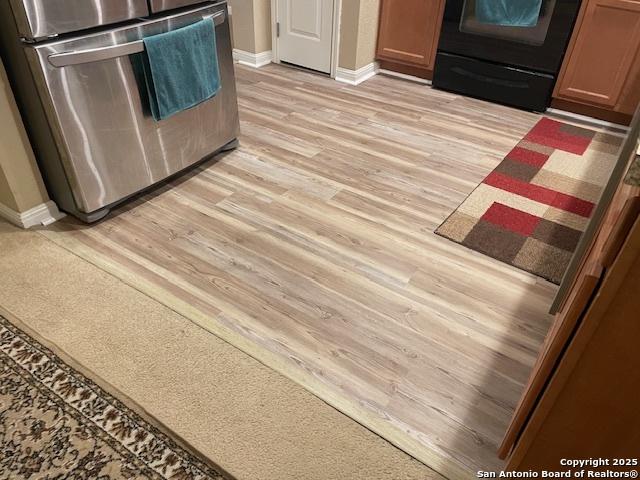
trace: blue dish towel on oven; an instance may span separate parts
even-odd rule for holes
[[[476,16],[479,22],[489,24],[504,26],[521,27],[535,27],[538,22],[541,10],[542,0],[476,0]]]
[[[194,24],[169,32],[148,37],[143,39],[145,50],[142,61],[144,79],[152,115],[157,122],[177,113],[192,107],[216,95],[221,86],[216,43],[215,26],[212,19],[205,19]]]

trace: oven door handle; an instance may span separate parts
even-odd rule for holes
[[[48,57],[49,63],[55,67],[64,67],[73,65],[82,64],[126,56],[144,51],[144,44],[143,40],[137,40],[128,43],[68,52],[53,54]],[[224,9],[213,14],[207,15],[203,15],[202,20],[213,19],[215,26],[224,23],[226,16]]]

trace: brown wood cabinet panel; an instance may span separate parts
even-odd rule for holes
[[[607,288],[611,287],[611,272],[616,269],[615,263],[625,249],[622,242],[634,235],[635,254],[640,262],[640,218],[640,188],[624,184],[623,179],[630,165],[635,159],[640,133],[640,108],[634,119],[609,182],[575,255],[577,269],[575,275],[568,272],[561,288],[570,287],[567,298],[556,317],[503,441],[499,453],[502,458],[508,457],[508,469],[544,468],[553,469],[546,461],[537,465],[525,462],[524,458],[540,458],[548,453],[550,458],[562,451],[558,446],[558,442],[564,444],[562,448],[573,448],[578,445],[586,449],[581,454],[588,456],[603,446],[598,437],[604,430],[588,435],[577,435],[557,421],[547,426],[556,436],[553,448],[548,437],[539,437],[538,432],[548,413],[556,408],[555,401],[566,380],[558,381],[559,375],[574,368],[568,366],[568,359],[577,359],[581,350],[575,347],[576,340],[591,317],[594,324],[612,320],[601,314],[593,315],[595,306],[607,310],[609,303],[600,301]],[[603,402],[607,399],[601,394],[608,389],[600,387],[590,390],[586,388],[578,395],[569,396],[577,406],[577,399],[587,399],[578,410],[571,413],[573,422],[582,415],[580,422],[588,425],[593,413],[589,411],[589,394]],[[611,360],[613,352],[598,347],[603,365]],[[628,329],[618,337],[630,339],[635,350],[638,336],[631,336]],[[630,311],[637,312],[638,298],[636,294],[634,307],[620,314],[628,316]],[[611,450],[603,449],[599,455],[606,458],[605,453],[614,452],[617,447],[611,443]],[[605,375],[599,380],[604,384],[607,380],[614,381],[613,377]],[[608,399],[611,405],[615,404],[615,394]],[[637,409],[637,402],[632,402],[634,414]],[[600,420],[605,421],[612,418],[604,416]],[[565,458],[573,458],[565,451]],[[617,292],[618,285],[611,292]],[[616,431],[616,426],[609,433]]]
[[[627,81],[624,85],[620,100],[616,106],[616,111],[622,112],[631,115],[640,104],[640,45],[636,45],[637,52],[636,57],[629,73]]]
[[[378,40],[377,59],[385,60],[410,65],[432,70],[434,65],[444,6],[444,0],[382,0]]]
[[[637,352],[637,340],[640,336],[640,324],[637,320],[640,298],[637,291],[640,284],[640,219],[636,219],[634,226],[592,302],[547,388],[524,436],[509,462],[506,468],[520,471],[537,470],[561,470],[560,462],[561,458],[637,458],[640,441],[640,418],[637,414],[640,397],[640,362]],[[601,467],[604,470],[622,471],[639,467]]]
[[[640,45],[640,0],[589,0],[583,4],[554,95],[559,98],[602,107],[619,112],[632,114],[640,99],[640,70],[638,66]]]

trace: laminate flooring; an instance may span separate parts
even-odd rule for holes
[[[539,115],[431,89],[426,86],[380,75],[356,87],[341,84],[325,77],[272,64],[259,70],[236,67],[241,123],[240,148],[217,158],[119,209],[103,222],[89,227],[67,220],[53,226],[43,234],[161,301],[305,386],[318,396],[450,478],[472,477],[474,471],[499,469],[502,463],[495,454],[552,319],[547,313],[556,286],[433,234],[435,230],[539,119]]]

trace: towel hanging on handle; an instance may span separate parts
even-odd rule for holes
[[[214,21],[210,18],[176,30],[144,38],[145,49],[142,60],[144,81],[152,115],[157,122],[182,111],[197,105],[216,95],[221,87],[220,75],[218,62]]]
[[[542,0],[476,0],[476,18],[482,23],[504,26],[519,27],[535,27],[539,19],[542,4]]]

